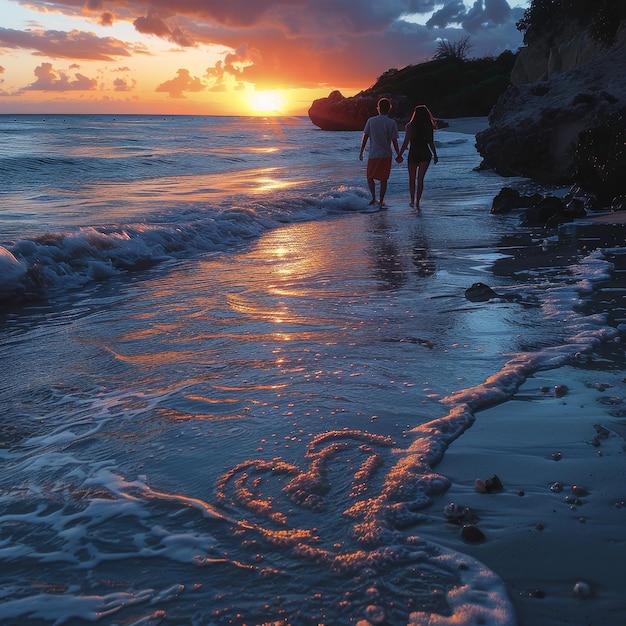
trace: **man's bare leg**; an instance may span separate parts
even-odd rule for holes
[[[381,181],[380,190],[380,205],[383,206],[384,204],[384,198],[386,193],[387,187],[387,180],[383,180]]]
[[[370,202],[370,206],[376,203],[375,184],[375,182],[373,178],[368,178],[367,180],[370,191],[372,198]]]

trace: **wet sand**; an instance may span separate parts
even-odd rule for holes
[[[487,536],[484,543],[469,546],[460,537],[459,528],[449,524],[449,547],[468,553],[485,564],[504,580],[518,615],[519,624],[618,625],[626,623],[626,601],[623,591],[626,581],[626,541],[623,530],[626,523],[626,448],[624,418],[611,417],[611,412],[624,403],[626,384],[623,371],[607,371],[586,364],[579,368],[567,367],[540,373],[526,382],[511,401],[478,414],[475,424],[449,448],[437,470],[453,481],[446,500],[472,509],[477,516],[476,524]],[[495,475],[503,482],[503,491],[486,494],[477,492],[475,481]],[[569,391],[561,398],[556,397],[554,387],[565,384]]]
[[[449,529],[447,546],[470,554],[498,574],[507,586],[521,626],[550,624],[620,626],[626,625],[626,536],[626,343],[622,342],[626,319],[626,252],[623,248],[606,249],[614,264],[610,279],[601,284],[585,307],[588,314],[606,314],[611,324],[620,330],[613,340],[567,366],[537,373],[523,384],[511,401],[478,413],[474,425],[450,446],[436,470],[453,481],[445,500],[470,509],[475,515],[475,523],[487,537],[483,543],[471,545],[462,540],[458,526],[447,523],[443,511],[432,521]],[[626,220],[623,213],[591,215],[564,228],[559,245],[546,251],[521,245],[507,258],[498,260],[493,268],[496,274],[522,275],[534,268],[566,266],[574,261],[581,247],[587,247],[590,232],[602,246],[614,246],[620,243],[621,229]],[[475,480],[485,480],[495,475],[503,482],[502,491],[480,494]]]

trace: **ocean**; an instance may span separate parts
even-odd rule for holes
[[[488,407],[506,403],[532,374],[588,359],[619,333],[603,314],[585,313],[583,305],[607,276],[611,265],[598,250],[571,267],[524,269],[514,275],[493,275],[492,265],[515,250],[520,215],[491,215],[491,200],[504,185],[534,190],[532,183],[479,170],[472,128],[486,119],[454,124],[435,132],[440,161],[428,170],[421,211],[409,207],[406,165],[393,165],[385,211],[370,207],[363,163],[358,160],[360,132],[321,132],[306,118],[0,115],[0,352],[4,372],[0,386],[0,622],[3,626],[94,623],[134,625],[303,624],[515,624],[518,619],[505,581],[462,546],[451,549],[445,512],[451,479],[437,472],[437,464]],[[490,285],[500,296],[488,302],[469,302],[464,291],[476,281]],[[524,243],[539,253],[554,246],[553,236],[531,232]]]

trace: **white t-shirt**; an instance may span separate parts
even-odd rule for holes
[[[363,132],[368,135],[370,143],[369,148],[368,158],[388,158],[392,157],[392,153],[391,144],[393,139],[397,139],[399,135],[396,121],[383,114],[368,118]]]

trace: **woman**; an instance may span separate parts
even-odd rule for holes
[[[405,128],[405,137],[399,153],[400,158],[409,144],[408,165],[410,196],[410,207],[414,206],[419,209],[423,188],[424,177],[432,159],[437,163],[438,157],[434,141],[433,131],[436,127],[436,123],[429,109],[424,105],[417,105],[414,110],[411,118]]]

